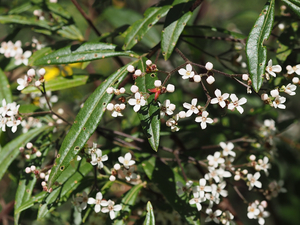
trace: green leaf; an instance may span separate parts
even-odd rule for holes
[[[24,12],[30,9],[31,9],[32,6],[31,2],[27,2],[23,4],[14,8],[9,11],[8,10],[8,14],[19,14]]]
[[[32,66],[48,65],[57,64],[67,64],[72,63],[89,61],[106,58],[108,57],[123,56],[135,57],[138,58],[139,56],[135,53],[131,51],[123,51],[116,46],[117,45],[103,43],[93,42],[87,42],[80,45],[74,45],[65,47],[48,54],[47,53],[40,58],[31,63]]]
[[[28,65],[33,66],[35,62],[35,61],[48,54],[51,53],[51,48],[49,47],[45,47],[33,53],[33,55],[29,58]]]
[[[72,40],[76,40],[83,41],[84,39],[84,38],[81,33],[80,31],[75,25],[71,24],[72,25],[64,26],[56,32],[60,35],[65,38],[71,39]]]
[[[54,79],[45,82],[45,87],[47,91],[52,91],[63,90],[69,88],[75,87],[83,85],[87,83],[89,79],[89,76],[85,75],[72,75],[74,76],[65,77],[61,76],[57,77]],[[40,92],[36,87],[30,86],[28,87],[27,87],[23,90],[22,91],[23,94],[33,93],[35,92],[36,93]]]
[[[132,187],[125,195],[122,199],[122,200],[121,204],[122,208],[119,212],[116,212],[116,214],[117,220],[116,218],[113,224],[115,225],[117,225],[128,224],[125,222],[125,218],[129,216],[127,215],[130,215],[132,206],[134,206],[136,201],[136,199],[141,189],[144,187],[145,183],[144,181],[143,183],[141,183]],[[119,218],[119,214],[122,218],[118,219]]]
[[[4,15],[0,16],[0,23],[5,24],[16,24],[23,25],[34,26],[42,28],[45,28],[50,30],[53,29],[45,20],[36,20],[36,18],[35,17],[29,18],[23,16],[15,15]]]
[[[74,122],[70,130],[64,140],[59,151],[59,153],[55,163],[53,167],[48,181],[49,187],[51,187],[61,174],[63,170],[65,170],[76,155],[84,145],[93,133],[97,127],[104,113],[106,106],[113,96],[113,95],[107,93],[106,91],[108,87],[116,87],[123,79],[127,74],[127,64],[113,74],[98,87],[93,93],[86,101],[80,111],[76,117]],[[131,63],[133,64],[138,63],[137,62]]]
[[[47,1],[46,4],[49,10],[54,13],[58,15],[67,19],[71,19],[71,14],[59,4],[55,3],[52,3]]]
[[[264,7],[261,13],[255,23],[250,33],[248,38],[246,47],[246,51],[248,66],[249,71],[252,82],[253,87],[256,92],[258,92],[262,84],[262,76],[264,75],[266,66],[267,56],[267,52],[266,47],[263,46],[263,42],[268,39],[272,30],[273,23],[274,19],[274,0],[269,0]]]
[[[134,23],[125,31],[123,35],[125,36],[125,44],[123,45],[123,49],[126,50],[131,49],[136,43],[142,39],[144,35],[148,32],[153,25],[157,23],[160,19],[161,18],[165,16],[169,10],[171,6],[169,5],[165,5],[167,6],[157,7],[152,7],[147,9],[144,15],[144,18],[139,20]]]
[[[44,126],[42,127],[36,128],[29,131],[19,136],[10,142],[5,145],[2,149],[0,153],[0,180],[4,174],[9,166],[12,162],[19,154],[19,148],[23,146],[42,132],[50,128],[48,126]]]
[[[147,211],[146,218],[143,224],[144,225],[155,225],[155,219],[154,215],[153,208],[150,201],[148,201],[147,206]]]
[[[11,92],[9,83],[7,78],[3,71],[2,71],[0,67],[0,105],[2,105],[2,100],[5,99],[6,99],[6,103],[11,103],[12,101],[12,94]]]
[[[160,108],[158,104],[154,99],[154,95],[153,93],[150,97],[146,99],[147,105],[143,106],[138,112],[139,120],[140,118],[142,128],[153,150],[157,151],[158,150],[160,134]],[[150,74],[146,74],[145,76],[139,77],[136,80],[136,84],[139,88],[139,91],[145,93],[149,93],[148,89],[150,89],[154,88],[154,81],[157,80],[157,75],[156,73],[152,73]],[[146,58],[144,58],[140,60],[139,67],[142,71],[146,71],[146,63],[145,65]]]
[[[176,181],[179,180],[179,175],[173,171],[170,167],[162,162],[156,157],[155,165],[154,163],[152,176],[148,177],[151,179],[153,185],[158,188],[167,200],[174,210],[175,210],[185,219],[188,224],[196,225],[196,224],[200,225],[200,221],[197,215],[197,210],[191,207],[187,202],[180,198],[176,192]]]
[[[153,171],[155,167],[155,162],[156,158],[155,157],[151,157],[151,158],[146,160],[141,163],[143,164],[141,164],[147,176],[151,181],[152,179],[152,177]]]
[[[187,2],[189,3],[184,3],[178,4],[171,8],[167,15],[164,25],[164,28],[162,32],[162,39],[161,43],[162,53],[164,56],[165,61],[169,58],[173,51],[182,32],[188,21],[191,17],[193,12],[189,11],[189,10],[192,4],[192,2]]]
[[[281,0],[298,16],[299,18],[300,16],[300,1],[298,0]]]

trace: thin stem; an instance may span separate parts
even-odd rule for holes
[[[177,162],[177,163],[181,170],[183,176],[186,182],[188,181],[187,177],[181,164],[181,162],[179,156],[178,157],[179,152],[180,151],[177,150],[173,151],[173,153]]]

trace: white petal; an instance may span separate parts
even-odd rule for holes
[[[247,99],[243,97],[244,98],[242,98],[238,101],[239,105],[242,105],[246,103],[247,101]]]
[[[238,101],[238,99],[236,95],[235,94],[231,94],[230,97],[233,102]]]
[[[102,211],[104,213],[108,213],[109,211],[109,209],[107,208],[102,208],[101,212]]]
[[[95,204],[96,200],[95,199],[90,197],[90,199],[89,197],[87,203],[90,204]]]
[[[98,205],[95,205],[94,209],[96,213],[100,212],[101,208],[101,206],[97,204]]]
[[[236,107],[236,108],[240,113],[241,115],[244,111],[244,109],[240,106]]]
[[[196,106],[197,102],[197,98],[193,98],[195,99],[192,99],[191,104],[192,102],[192,105]]]
[[[109,214],[110,214],[110,217],[112,221],[115,217],[115,213],[112,209]]]
[[[226,105],[225,101],[220,101],[219,104],[223,109]]]
[[[207,127],[206,122],[201,122],[201,128],[204,129]]]
[[[118,157],[119,162],[122,164],[124,163],[124,157],[120,156],[121,157]]]
[[[217,98],[213,98],[213,100],[212,98],[210,103],[213,104],[217,104],[219,102]]]
[[[178,72],[180,75],[185,76],[187,71],[185,69],[181,68]]]
[[[122,206],[118,204],[119,205],[116,205],[113,207],[114,211],[120,211],[122,208]]]
[[[276,66],[272,66],[272,71],[278,73],[282,71],[282,69],[280,65],[274,65]]]
[[[192,66],[189,64],[186,65],[186,70],[188,71],[192,71]]]
[[[222,96],[221,95],[221,91],[218,89],[215,90],[215,95],[218,97]]]
[[[140,110],[140,105],[135,105],[133,109],[136,113],[137,112]]]
[[[136,105],[136,99],[129,99],[128,102],[128,104],[132,105]]]
[[[184,102],[186,103],[183,103],[183,107],[187,109],[190,109],[192,105],[188,103]]]

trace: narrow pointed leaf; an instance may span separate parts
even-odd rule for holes
[[[123,45],[123,49],[126,50],[131,49],[136,43],[142,39],[145,34],[149,31],[151,27],[159,21],[159,19],[165,16],[169,10],[171,6],[169,5],[165,5],[167,6],[157,7],[152,7],[146,10],[145,15],[144,13],[144,18],[139,20],[134,23],[124,32],[123,36],[125,36],[125,44]]]
[[[162,39],[161,43],[162,53],[164,56],[165,61],[169,58],[173,51],[182,32],[188,21],[191,17],[193,12],[189,11],[189,10],[192,4],[192,2],[187,2],[189,3],[184,3],[178,4],[171,8],[167,15],[166,20],[164,25],[164,29],[162,33]]]
[[[147,206],[147,211],[146,218],[143,224],[144,225],[155,225],[155,218],[152,205],[150,201],[148,201]]]
[[[142,128],[153,150],[157,151],[158,150],[160,135],[160,108],[158,104],[154,99],[154,94],[153,94],[148,98],[146,99],[147,103],[147,105],[143,106],[138,112],[139,120],[140,118]],[[150,74],[146,74],[145,76],[139,77],[136,80],[136,84],[139,88],[139,91],[145,93],[149,93],[148,89],[150,89],[154,88],[154,81],[158,79],[156,73],[152,73]],[[140,62],[139,67],[142,71],[146,71],[145,57]]]
[[[124,225],[128,223],[123,219],[126,217],[131,214],[131,210],[134,205],[135,205],[136,199],[141,189],[144,187],[145,183],[144,181],[143,183],[141,183],[132,187],[125,195],[122,199],[122,200],[121,204],[122,208],[119,212],[116,212],[116,218],[113,224],[116,225]]]
[[[0,101],[1,101],[0,105],[2,104],[2,100],[5,99],[7,103],[11,103],[12,101],[12,94],[11,92],[9,83],[7,78],[3,71],[0,68]]]
[[[69,88],[75,87],[83,85],[87,83],[89,79],[89,76],[85,75],[72,75],[74,76],[66,77],[61,77],[63,76],[56,77],[56,78],[49,81],[45,81],[45,87],[47,91],[52,91],[63,90]],[[22,91],[23,94],[33,93],[35,92],[36,93],[40,92],[36,87],[30,86],[31,87],[27,87],[24,89]]]
[[[84,145],[93,133],[97,127],[104,113],[106,106],[113,96],[113,95],[107,93],[106,91],[108,87],[116,87],[123,79],[127,74],[127,64],[113,74],[99,86],[87,100],[76,117],[74,122],[70,130],[64,140],[59,151],[58,157],[52,169],[48,182],[50,187],[57,179],[61,174],[69,165],[76,155]]]
[[[84,38],[81,33],[80,31],[75,25],[71,24],[72,25],[64,26],[56,32],[60,35],[65,38],[71,39],[72,40],[76,40],[83,41],[84,39]]]
[[[110,57],[121,56],[138,57],[138,55],[131,51],[124,51],[118,48],[116,45],[103,43],[93,42],[87,42],[80,45],[74,45],[65,47],[48,54],[46,54],[40,58],[31,63],[32,66],[46,65],[59,64],[66,64],[80,62],[90,61]]]
[[[17,24],[22,25],[35,26],[41,28],[45,28],[50,30],[53,29],[48,23],[47,21],[43,20],[36,20],[36,18],[35,17],[29,18],[23,16],[15,15],[4,15],[0,16],[0,23],[5,24]]]
[[[1,150],[0,155],[0,180],[4,174],[9,166],[12,162],[19,154],[19,148],[24,146],[27,143],[38,135],[42,132],[50,128],[46,126],[41,127],[33,129],[19,136],[10,142],[5,145]]]
[[[300,1],[298,0],[281,0],[298,16],[299,18],[300,16]]]
[[[252,82],[253,87],[256,92],[258,92],[262,84],[262,76],[264,75],[266,66],[267,56],[267,52],[266,47],[263,46],[263,42],[269,38],[272,29],[274,18],[274,0],[269,0],[263,9],[251,31],[248,38],[246,47],[246,51],[248,66],[249,71]]]

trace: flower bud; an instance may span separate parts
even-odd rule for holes
[[[119,163],[116,163],[114,166],[115,171],[116,170],[119,170],[121,167]]]
[[[115,181],[116,179],[116,177],[112,175],[109,177],[110,182],[111,181]]]
[[[114,93],[114,88],[110,87],[108,87],[106,91],[109,95],[110,94]]]
[[[136,93],[140,90],[139,89],[136,85],[132,85],[130,89],[132,93]]]
[[[154,86],[158,88],[159,87],[160,87],[162,83],[161,82],[160,80],[155,80],[154,82]]]
[[[38,87],[42,84],[41,83],[38,79],[36,82],[35,80],[35,86]]]
[[[43,187],[47,185],[48,184],[44,181],[42,182],[41,183],[41,184]]]
[[[33,173],[36,169],[36,168],[33,164],[30,168]]]
[[[167,92],[173,93],[175,90],[175,86],[172,84],[168,84],[166,88],[167,90]]]
[[[31,174],[31,170],[30,167],[26,167],[25,169],[25,173],[29,174],[30,172]]]
[[[123,94],[124,94],[126,90],[125,89],[124,87],[123,87],[119,89],[120,93]]]
[[[114,108],[114,104],[110,103],[109,103],[106,108],[107,110],[112,111]]]
[[[207,62],[205,66],[205,68],[209,71],[213,69],[213,64],[211,62]]]
[[[148,66],[151,66],[152,65],[152,61],[148,59],[146,62],[147,67]]]
[[[185,118],[186,116],[186,115],[185,111],[180,111],[178,114],[179,118]]]
[[[242,80],[247,81],[249,78],[248,74],[243,74],[242,76]]]
[[[299,78],[298,77],[294,77],[292,80],[293,83],[295,84],[299,84]]]
[[[252,154],[252,156],[251,154],[249,158],[251,161],[255,161],[256,157],[256,156]]]
[[[135,70],[134,66],[130,65],[128,65],[127,70],[128,72],[133,73]]]
[[[272,97],[276,97],[279,96],[279,92],[278,89],[273,89],[275,90],[271,90],[270,93]]]
[[[120,110],[124,110],[126,106],[126,105],[122,103],[122,104],[119,105]]]
[[[137,76],[141,76],[142,73],[140,69],[139,69],[135,71],[134,75]]]
[[[215,78],[212,76],[208,76],[208,78],[206,80],[208,84],[211,84],[215,82]]]
[[[193,77],[194,81],[194,82],[199,83],[201,80],[201,76],[200,75],[196,75]]]
[[[36,154],[37,157],[41,157],[42,153],[39,151],[37,151]]]
[[[261,99],[264,101],[268,100],[269,96],[268,98],[268,94],[265,93],[261,95]]]
[[[44,174],[43,172],[39,174],[40,178],[43,179],[45,178],[45,172]]]
[[[43,68],[39,69],[38,73],[42,76],[44,76],[46,72],[47,71]]]
[[[31,77],[35,76],[35,70],[31,68],[31,69],[28,70],[27,73],[28,76]]]

